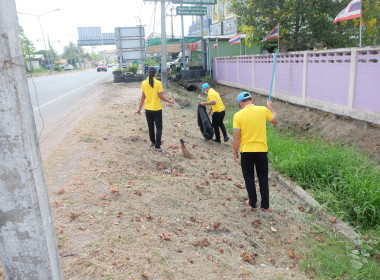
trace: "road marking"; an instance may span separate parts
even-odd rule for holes
[[[82,89],[82,88],[90,85],[96,82],[101,79],[103,79],[106,77],[102,77],[88,84],[84,85],[69,92],[48,102],[38,107],[34,108],[33,107],[33,111],[35,111],[44,107],[50,104],[55,102],[60,99],[65,97],[73,93],[78,90]]]

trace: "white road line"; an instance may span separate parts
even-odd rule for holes
[[[103,79],[106,77],[102,77],[92,82],[75,89],[65,94],[50,101],[38,107],[34,108],[33,107],[33,111],[35,111],[44,107],[50,104],[55,102],[60,99],[65,97],[73,93],[78,90],[79,90],[96,82],[101,79]]]

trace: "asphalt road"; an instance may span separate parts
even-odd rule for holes
[[[89,108],[93,106],[93,102],[99,99],[97,97],[99,86],[106,81],[112,83],[112,68],[107,72],[98,72],[94,69],[80,71],[70,72],[33,78],[28,78],[28,83],[34,115],[37,133],[39,140],[42,157],[47,158],[52,150],[60,141],[74,124],[79,117]]]

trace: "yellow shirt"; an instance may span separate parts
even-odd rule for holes
[[[274,116],[267,107],[263,106],[248,105],[235,114],[233,120],[233,128],[242,130],[241,131],[240,153],[249,152],[267,152],[268,150],[267,144],[266,121],[271,121]]]
[[[214,90],[215,89],[210,88],[208,92],[207,101],[208,102],[215,100],[216,102],[216,104],[215,105],[211,105],[212,107],[212,111],[215,112],[221,112],[225,110],[225,107],[219,94],[219,93]]]
[[[149,77],[144,81],[142,83],[142,90],[144,93],[146,98],[145,103],[145,109],[148,110],[155,111],[162,110],[161,100],[158,94],[159,92],[163,92],[163,87],[161,81],[156,80],[156,78],[152,78],[154,79],[154,87],[152,88],[149,83]]]

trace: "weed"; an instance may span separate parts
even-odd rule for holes
[[[65,236],[60,236],[59,235],[58,240],[57,244],[58,242],[57,246],[60,248],[64,246],[66,240]]]
[[[80,140],[80,142],[90,143],[95,141],[96,140],[90,137],[81,137]]]

